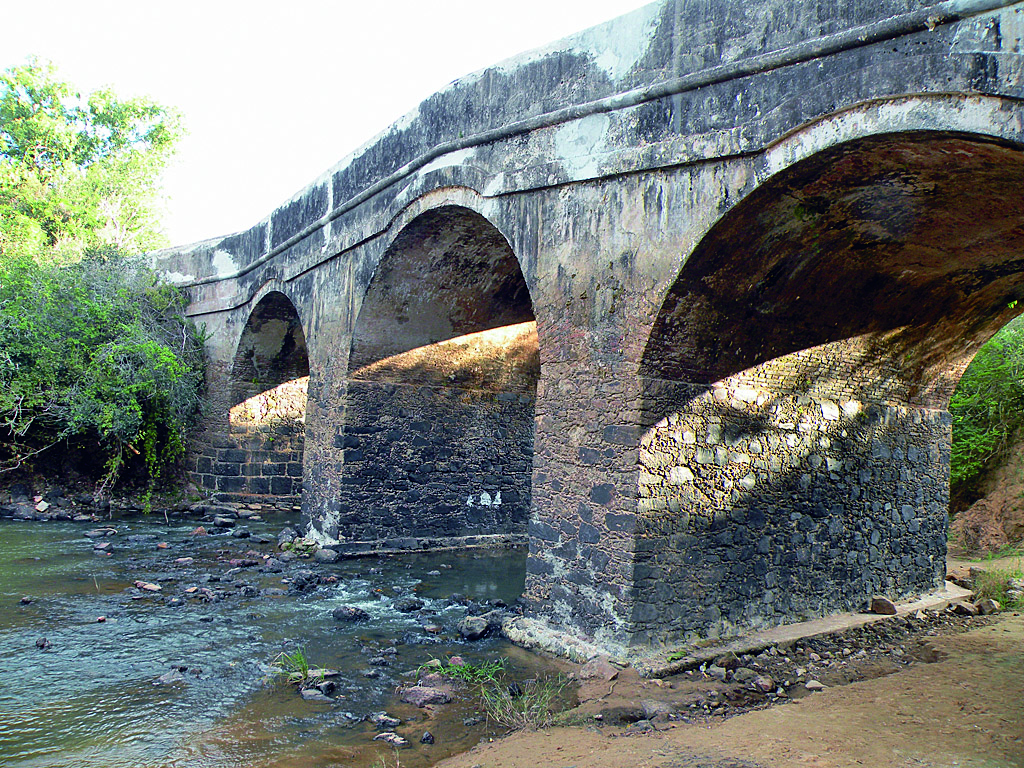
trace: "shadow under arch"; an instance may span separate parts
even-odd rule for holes
[[[949,418],[946,407],[958,377],[979,346],[1021,309],[1016,302],[1024,293],[1024,152],[1015,144],[985,136],[952,132],[915,131],[875,135],[827,148],[768,179],[714,225],[684,264],[657,317],[640,366],[643,405],[636,580],[641,586],[633,618],[641,641],[719,634],[862,606],[875,592],[897,597],[934,588],[943,578],[948,500]]]
[[[297,311],[291,300],[281,291],[269,290],[254,304],[241,333],[229,376],[230,390],[227,445],[218,450],[212,470],[217,477],[218,490],[239,498],[260,498],[290,507],[301,493],[306,404],[309,373],[309,360],[305,334]]]
[[[530,509],[536,387],[540,369],[536,325],[529,291],[518,260],[505,237],[484,216],[464,206],[446,205],[419,214],[404,226],[366,281],[366,290],[353,331],[346,388],[345,427],[336,439],[345,456],[335,520],[326,522],[324,533],[330,538],[387,541],[402,549],[420,545],[424,539],[493,536],[524,538]]]

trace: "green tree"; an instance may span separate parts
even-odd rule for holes
[[[121,99],[107,88],[83,96],[71,85],[59,79],[53,64],[34,59],[0,73],[0,256],[27,255],[70,262],[91,249],[110,247],[126,252],[144,251],[165,244],[158,230],[159,178],[182,131],[178,114],[145,98]]]
[[[53,65],[32,59],[0,74],[0,472],[20,466],[28,458],[65,441],[85,446],[105,460],[104,488],[112,484],[127,461],[139,460],[153,481],[183,454],[186,431],[198,412],[203,376],[202,339],[184,315],[186,293],[163,283],[141,258],[124,256],[161,245],[158,229],[159,176],[180,134],[178,115],[146,99],[121,99],[108,89],[84,95],[58,78]]]
[[[964,373],[951,399],[950,410],[953,420],[951,462],[951,498],[955,506],[966,506],[975,499],[978,485],[985,475],[1001,461],[1024,425],[1024,315],[1010,322],[981,347]]]
[[[138,457],[153,481],[183,455],[187,431],[199,411],[203,372],[202,338],[183,314],[188,298],[180,290],[162,283],[141,259],[89,256],[68,265],[43,264],[27,255],[0,259],[0,435],[0,469],[18,467],[28,457],[68,439],[87,445],[105,458],[107,470],[102,485],[110,486],[126,462]]]

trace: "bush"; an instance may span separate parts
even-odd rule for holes
[[[39,263],[27,256],[7,256],[0,261],[0,424],[9,433],[1,468],[9,470],[43,448],[74,437],[90,441],[103,456],[106,468],[100,489],[109,488],[129,457],[139,456],[151,481],[157,479],[184,454],[186,432],[199,412],[203,370],[202,338],[183,314],[187,301],[182,291],[162,283],[141,259],[129,259],[110,252],[89,254],[79,262],[63,266]]]
[[[960,380],[950,404],[953,426],[951,464],[951,498],[957,507],[966,507],[976,498],[979,483],[990,470],[998,464],[1024,424],[1024,316],[1009,323],[980,349]]]

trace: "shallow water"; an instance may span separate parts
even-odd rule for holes
[[[359,766],[394,760],[389,747],[371,740],[378,730],[363,718],[383,709],[404,721],[396,730],[411,742],[401,753],[402,766],[425,766],[468,747],[498,730],[486,723],[466,727],[461,720],[476,714],[476,701],[468,695],[442,708],[437,717],[399,702],[395,689],[429,659],[459,654],[472,661],[507,657],[519,677],[550,673],[547,663],[498,639],[462,643],[455,628],[467,609],[446,599],[456,591],[478,601],[497,598],[511,604],[523,589],[525,550],[483,551],[350,560],[333,565],[287,564],[282,574],[261,573],[253,566],[234,571],[228,560],[276,551],[274,544],[222,536],[190,537],[196,522],[147,519],[117,522],[113,556],[97,557],[83,524],[2,521],[0,534],[0,765],[22,768],[103,768],[268,766]],[[341,670],[333,705],[302,701],[293,687],[273,676],[277,654],[303,647],[311,664]],[[185,588],[281,587],[301,568],[338,579],[301,595],[229,597],[210,604],[189,597]],[[371,613],[371,621],[355,624],[334,622],[330,612],[340,605],[355,605]],[[397,612],[394,601],[413,594],[427,602],[422,615]],[[288,520],[247,523],[252,533],[273,536]],[[178,665],[188,668],[181,683],[157,684],[156,679]],[[137,579],[162,585],[159,596],[141,592],[132,586]],[[386,667],[370,666],[370,659],[392,649]],[[434,746],[418,744],[424,729],[436,735]],[[424,621],[444,627],[438,637],[424,631]],[[183,555],[196,558],[192,564],[174,564]],[[45,637],[52,647],[40,650],[36,641]],[[153,536],[128,543],[128,535]]]

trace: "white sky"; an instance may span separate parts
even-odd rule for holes
[[[433,0],[336,0],[280,0],[276,2],[225,0],[36,0],[6,3],[0,22],[0,69],[23,63],[31,53],[55,62],[62,77],[86,92],[107,84],[123,96],[147,95],[182,112],[189,135],[182,140],[174,165],[164,176],[169,200],[165,223],[171,243],[180,244],[248,228],[355,148],[454,79],[644,5],[647,0]]]

